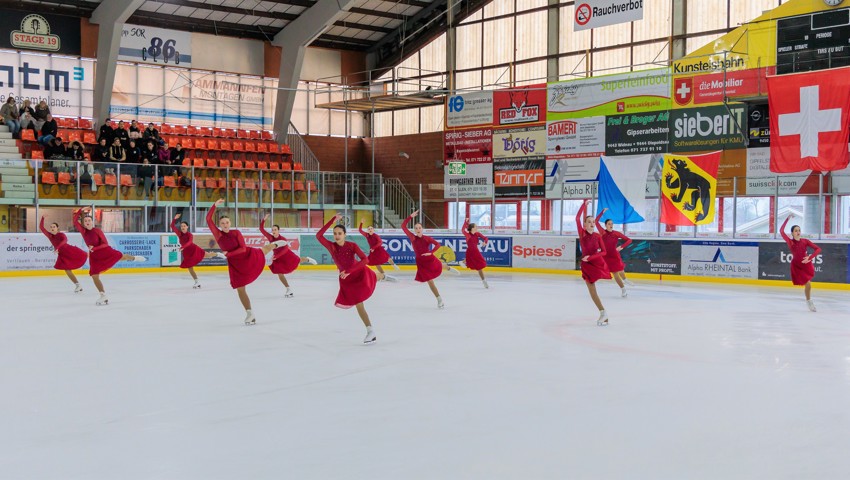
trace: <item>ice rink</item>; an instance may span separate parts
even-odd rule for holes
[[[365,332],[355,311],[333,308],[337,284],[333,271],[300,270],[289,277],[296,296],[285,300],[280,282],[267,272],[249,288],[259,324],[243,326],[244,313],[224,273],[200,273],[204,289],[195,292],[186,273],[104,275],[111,305],[99,308],[90,278],[80,276],[85,292],[75,295],[66,277],[0,278],[3,310],[0,322],[2,393],[0,397],[0,479],[15,479],[711,479],[850,479],[850,292],[813,290],[819,313],[808,312],[800,289],[641,281],[626,300],[611,281],[599,286],[612,325],[596,327],[597,313],[579,277],[492,273],[490,290],[484,290],[474,274],[444,275],[438,282],[448,308],[440,312],[426,286],[412,282],[413,271],[402,271],[399,284],[381,283],[367,306],[379,338],[375,346],[360,345]]]

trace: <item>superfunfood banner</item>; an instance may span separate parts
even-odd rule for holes
[[[547,101],[547,121],[554,121],[566,119],[670,109],[671,102],[670,70],[666,68],[649,70],[552,83],[548,84]]]

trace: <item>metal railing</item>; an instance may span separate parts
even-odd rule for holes
[[[320,171],[320,162],[316,156],[309,147],[301,135],[291,122],[288,129],[287,141],[293,156],[293,162],[302,164],[306,170],[315,171]]]

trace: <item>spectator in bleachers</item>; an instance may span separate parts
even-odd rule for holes
[[[82,145],[79,141],[75,141],[70,144],[66,151],[67,158],[78,161],[85,159],[85,153],[84,149]]]
[[[144,161],[145,158],[151,165],[155,164],[159,162],[159,157],[158,152],[156,148],[154,140],[147,140],[144,149],[142,150],[141,157]]]
[[[126,129],[123,121],[119,121],[117,128],[113,132],[113,139],[117,138],[120,140],[122,147],[126,148],[128,146],[129,136],[128,132]]]
[[[143,131],[143,138],[150,139],[159,140],[159,131],[155,128],[153,123],[149,123],[147,128]]]
[[[51,143],[56,136],[58,131],[58,127],[57,122],[53,118],[51,114],[47,114],[46,120],[43,124],[41,129],[41,133],[37,140],[39,144],[46,146]]]
[[[184,168],[180,168],[180,175],[178,185],[182,187],[191,187],[192,183],[192,178],[191,169],[186,167],[182,167]]]
[[[66,152],[66,148],[61,138],[57,137],[52,137],[50,142],[45,145],[44,152],[44,158],[47,159],[57,160],[58,159],[64,159],[67,157]]]
[[[111,126],[109,117],[101,126],[99,131],[98,142],[102,139],[106,139],[105,140],[109,146],[112,142],[112,139],[114,134],[113,129]]]
[[[10,95],[6,102],[0,109],[0,117],[2,117],[5,125],[9,127],[9,129],[13,136],[13,138],[19,138],[21,128],[19,118],[19,110],[15,102],[14,96]]]
[[[35,108],[34,117],[34,125],[36,132],[40,132],[42,128],[44,122],[47,120],[47,116],[51,113],[48,105],[45,100],[41,100]]]
[[[170,160],[170,151],[164,140],[159,140],[158,163],[163,164]]]
[[[30,128],[34,128],[34,117],[35,111],[32,107],[29,99],[25,99],[22,105],[19,110],[19,116],[21,124],[21,129]]]
[[[154,167],[150,162],[148,157],[143,157],[143,161],[142,165],[139,165],[137,169],[137,173],[139,185],[143,185],[144,189],[144,195],[146,200],[150,196],[153,183],[153,179],[155,171]]]
[[[135,164],[140,163],[141,159],[141,150],[136,144],[136,140],[131,138],[128,142],[128,145],[126,149],[127,162]]]
[[[175,165],[182,165],[185,158],[186,152],[182,147],[182,143],[177,143],[175,147],[170,150],[170,157]]]
[[[135,140],[142,138],[141,130],[140,126],[136,120],[132,120],[129,129],[129,138]]]
[[[94,148],[92,152],[91,158],[92,162],[97,163],[102,163],[109,162],[110,158],[110,147],[107,143],[107,139],[103,137],[99,139],[98,144]]]
[[[111,162],[106,169],[107,173],[117,173],[118,171],[117,165],[125,163],[126,157],[126,153],[121,141],[121,139],[115,136],[109,151],[110,153],[109,158]]]

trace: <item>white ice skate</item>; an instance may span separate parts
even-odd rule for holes
[[[445,307],[445,305],[441,297],[438,297],[437,300],[438,305],[438,309],[444,309]]]
[[[75,288],[74,293],[79,293],[83,291],[83,290],[82,286],[78,283],[76,285],[75,283]]]
[[[376,335],[371,327],[367,327],[367,333],[363,341],[363,343],[368,345],[369,344],[375,343],[377,338]]]
[[[460,275],[460,271],[456,269],[453,267],[449,266],[448,268],[449,272],[450,272],[456,275]]]
[[[131,261],[139,263],[145,262],[148,260],[144,257],[140,256],[134,256],[133,260]]]
[[[284,297],[287,298],[293,298],[294,296],[294,294],[291,289],[287,287],[286,290]]]
[[[399,264],[393,263],[393,268],[394,266],[395,270],[400,272],[400,267],[397,265]]]
[[[308,264],[313,265],[317,265],[318,263],[316,260],[311,257],[304,257],[305,262]]]
[[[487,281],[486,280],[482,280],[483,285],[485,289],[489,289],[489,285]]]
[[[389,275],[387,275],[385,273],[383,281],[392,282],[394,283],[398,281],[397,278]]]
[[[628,296],[628,292],[626,288],[625,287],[621,289],[621,297],[623,298],[627,298]]]
[[[623,280],[625,284],[626,285],[630,287],[634,287],[636,285],[632,281],[628,279],[625,279]]]
[[[105,293],[100,293],[99,299],[96,301],[96,305],[99,306],[107,306],[109,301]]]
[[[807,304],[808,308],[811,312],[817,312],[817,310],[814,304],[813,300],[807,300]]]
[[[201,283],[200,285],[199,280],[195,280],[194,282],[193,289],[200,289],[201,287]]]
[[[600,326],[607,326],[608,324],[608,316],[604,309],[600,313],[599,319],[597,321],[597,325]]]
[[[222,259],[227,259],[227,256],[222,252],[216,252],[215,255],[215,257]]]
[[[246,313],[246,317],[244,321],[245,325],[255,325],[256,323],[256,319],[253,313],[249,310],[247,310]]]
[[[460,266],[464,268],[468,268],[467,267],[465,260],[461,260],[459,263]]]
[[[284,247],[289,245],[289,241],[285,240],[276,240],[278,241],[270,242],[278,248]]]

